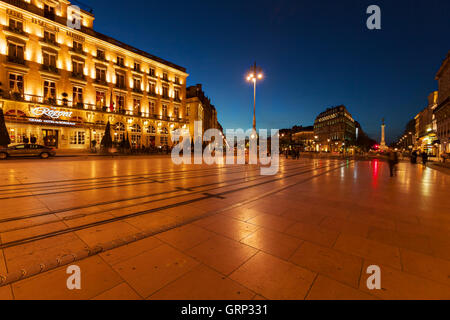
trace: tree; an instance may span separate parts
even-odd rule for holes
[[[111,134],[110,122],[108,120],[108,122],[105,129],[105,134],[102,139],[101,144],[102,147],[107,149],[111,148],[113,144]]]
[[[0,109],[0,146],[5,147],[7,147],[11,142],[8,131],[6,127],[3,111],[3,109]]]

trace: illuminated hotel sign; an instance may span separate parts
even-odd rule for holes
[[[65,121],[50,120],[42,119],[38,119],[30,118],[29,121],[35,123],[47,124],[56,125],[60,125],[75,126],[76,124],[77,123]]]
[[[37,107],[31,110],[32,114],[38,117],[45,115],[53,119],[59,119],[63,117],[70,118],[72,117],[73,112],[61,111],[54,109],[53,109],[46,107]]]

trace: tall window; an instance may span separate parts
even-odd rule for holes
[[[174,107],[174,115],[172,115],[176,118],[179,118],[179,107],[175,106],[177,107]]]
[[[121,95],[117,95],[116,98],[116,102],[117,108],[119,111],[123,111],[125,108],[125,97]]]
[[[168,74],[169,73],[165,72],[163,74],[163,80],[166,80],[167,82],[168,78]]]
[[[169,96],[168,91],[169,93],[169,87],[165,86],[164,85],[162,89],[163,93],[162,94],[163,98],[168,98]]]
[[[141,112],[141,100],[139,99],[133,99],[134,112],[136,113]]]
[[[81,42],[73,41],[73,51],[80,53],[84,53],[83,48],[83,44]]]
[[[190,116],[190,106],[187,106],[186,109],[186,116]]]
[[[106,83],[106,69],[102,68],[96,67],[96,82],[101,83]]]
[[[155,77],[155,69],[154,68],[150,68],[149,70],[149,74],[151,77]]]
[[[83,88],[79,87],[73,87],[73,100],[74,104],[82,104],[83,102]]]
[[[85,132],[83,131],[75,131],[70,133],[70,144],[73,145],[84,145],[85,143]]]
[[[97,50],[97,59],[102,60],[106,60],[105,51],[98,49]]]
[[[163,117],[167,117],[167,105],[163,104],[165,105],[162,105],[162,113]]]
[[[175,89],[174,92],[174,96],[176,100],[180,100],[180,93],[179,89]]]
[[[17,90],[20,92],[23,92],[24,84],[24,80],[23,75],[10,73],[12,74],[9,74],[9,86],[12,91]]]
[[[121,73],[116,73],[116,86],[119,88],[126,88],[125,79],[125,75]]]
[[[134,71],[139,72],[141,72],[141,68],[140,63],[136,62],[134,64]]]
[[[98,107],[102,107],[106,105],[106,93],[101,91],[96,91],[96,106]]]
[[[55,8],[46,4],[44,4],[44,17],[49,19],[54,20],[55,18]]]
[[[175,78],[175,82],[176,84],[180,84],[180,79],[177,75]]]
[[[117,58],[117,65],[122,67],[126,66],[124,64],[124,58],[119,56]]]
[[[73,75],[82,76],[84,75],[84,63],[82,62],[73,60],[72,62],[73,72],[72,70]]]
[[[141,92],[141,79],[137,78],[134,78],[133,81],[133,90],[137,92]]]
[[[56,86],[55,82],[49,81],[44,81],[44,98],[47,99],[56,99]]]
[[[166,136],[161,136],[160,139],[160,143],[163,147],[164,146],[168,145],[168,137]]]
[[[23,31],[23,22],[18,20],[10,19],[9,22],[9,29],[16,32],[22,33]]]
[[[149,82],[149,93],[152,94],[156,94],[156,83],[152,82]]]
[[[57,58],[56,54],[45,51],[43,53],[43,62],[44,66],[56,68],[56,62]]]
[[[44,34],[44,41],[48,43],[55,44],[57,43],[56,38],[56,34],[52,32],[46,31],[45,29]]]
[[[155,103],[154,101],[150,101],[149,104],[149,113],[152,115],[156,114],[155,113]]]
[[[22,44],[18,44],[11,42],[9,42],[8,45],[8,55],[11,61],[22,63],[24,63],[24,45]]]

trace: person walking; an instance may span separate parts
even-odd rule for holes
[[[390,177],[394,177],[395,173],[396,165],[397,165],[399,161],[397,152],[391,150],[388,155],[388,160],[390,172]]]
[[[417,164],[417,159],[418,155],[417,151],[413,151],[411,155],[411,163],[413,164]]]
[[[422,162],[424,166],[426,166],[428,161],[428,154],[424,151],[421,156],[422,156]]]

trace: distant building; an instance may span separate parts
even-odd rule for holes
[[[432,155],[436,155],[438,151],[436,145],[438,141],[437,134],[437,124],[435,115],[433,111],[437,108],[438,96],[438,90],[429,95],[428,100],[428,106],[421,111],[415,118],[415,126],[416,142],[414,148],[419,150],[424,151]],[[403,140],[407,139],[408,135],[403,136]]]
[[[356,138],[356,130],[355,121],[344,105],[330,108],[323,112],[316,118],[314,126],[314,135],[316,147],[316,151],[331,152],[349,151],[349,148],[354,145]]]
[[[211,100],[206,95],[202,88],[202,84],[198,84],[195,86],[191,86],[186,89],[186,114],[191,124],[195,121],[202,121],[203,125],[203,130],[202,134],[209,129],[215,128],[220,130],[222,127],[219,123],[217,117],[217,111],[214,105],[211,104]],[[194,129],[191,125],[191,136],[194,136]]]
[[[293,130],[297,132],[292,133],[292,140],[295,145],[299,146],[302,151],[310,152],[315,150],[314,147],[314,126],[310,126],[308,127],[297,127],[297,130],[293,129]]]
[[[434,110],[434,114],[436,118],[436,130],[437,136],[439,140],[440,146],[440,153],[450,153],[450,51],[447,56],[439,70],[436,76],[439,86],[439,91],[436,108]]]

